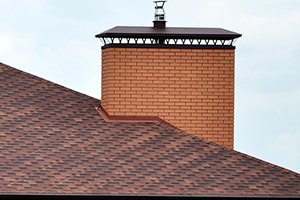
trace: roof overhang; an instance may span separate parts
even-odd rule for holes
[[[236,39],[242,36],[241,34],[220,28],[187,28],[169,27],[165,28],[143,27],[119,26],[115,27],[96,35],[95,37],[101,39],[105,45],[112,44],[126,44],[155,45],[159,44],[170,45],[170,44],[174,45],[199,46],[232,46]]]
[[[99,38],[104,37],[125,37],[123,38],[130,37],[154,37],[175,38],[198,39],[223,39],[227,40],[234,39],[238,38],[242,36],[241,34],[230,31],[220,28],[174,28],[170,27],[162,29],[151,27],[137,27],[121,26],[117,26],[113,28],[103,32],[95,36],[95,37]]]

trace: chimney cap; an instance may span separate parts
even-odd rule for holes
[[[164,8],[164,4],[168,1],[164,0],[155,0],[157,1],[152,1],[157,5],[155,5],[154,22],[153,20],[154,26],[154,28],[165,28],[166,26],[166,14]]]
[[[196,48],[200,46],[209,46],[232,47],[236,39],[242,36],[241,34],[219,28],[178,28],[168,27],[164,28],[146,27],[117,26],[113,28],[96,35],[95,37],[100,39],[105,45],[145,45],[156,45],[158,44],[170,46],[174,45],[183,46],[189,46],[189,48]]]
[[[117,26],[94,36],[97,38],[109,37],[114,38],[149,38],[156,37],[168,39],[169,38],[175,38],[179,39],[183,38],[188,39],[218,39],[227,40],[234,39],[238,38],[242,36],[241,34],[220,28],[196,28],[172,27],[168,27],[164,29],[158,29],[151,27],[145,27],[123,26]]]

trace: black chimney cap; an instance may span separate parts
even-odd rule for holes
[[[117,26],[94,36],[97,38],[109,37],[110,38],[150,38],[157,37],[165,39],[208,39],[229,40],[238,38],[242,36],[241,34],[220,28],[196,28],[168,27],[161,29],[150,27],[143,27],[121,26]]]

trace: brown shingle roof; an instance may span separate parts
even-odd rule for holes
[[[202,195],[275,195],[300,196],[300,175],[290,171],[190,135],[165,125],[156,123],[106,123],[94,108],[99,104],[99,100],[79,93],[0,63],[0,193],[74,194],[105,194]]]

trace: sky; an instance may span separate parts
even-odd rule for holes
[[[165,7],[168,27],[213,27],[222,28],[243,34],[236,42],[235,101],[235,150],[300,173],[300,24],[300,0],[183,0],[168,0]],[[101,98],[101,48],[102,44],[95,35],[115,26],[152,26],[154,7],[153,0],[24,0],[0,0],[0,62],[51,81],[96,98]]]

